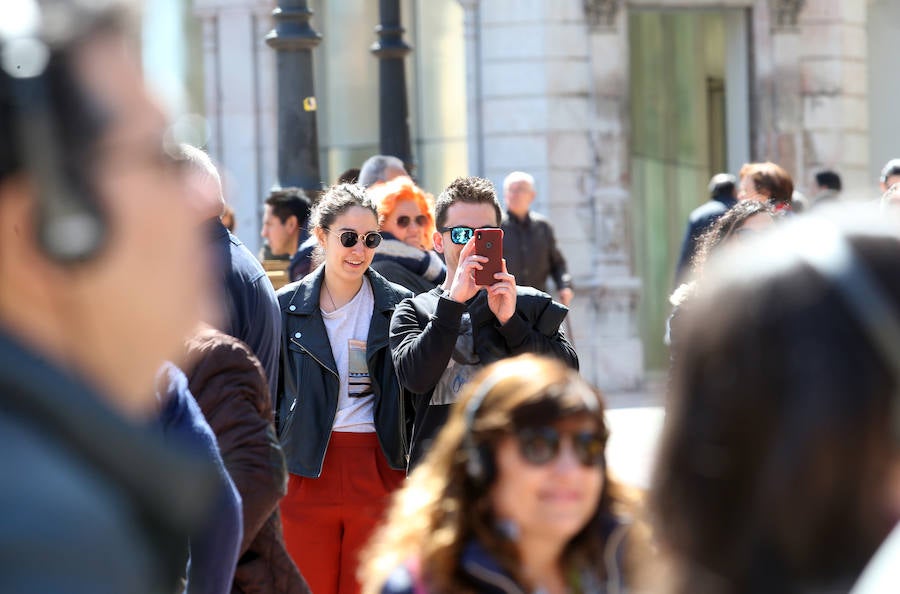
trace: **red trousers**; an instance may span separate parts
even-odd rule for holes
[[[307,581],[314,594],[358,594],[360,588],[356,576],[359,554],[383,516],[391,494],[404,480],[405,472],[391,469],[382,452],[375,433],[352,433],[332,432],[321,475],[318,479],[290,474],[287,494],[280,502],[284,538],[288,552]]]

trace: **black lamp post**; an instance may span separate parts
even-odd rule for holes
[[[321,42],[321,35],[312,28],[309,22],[313,14],[306,0],[280,0],[273,13],[276,24],[274,29],[266,36],[266,41],[277,53],[278,123],[278,184],[282,187],[292,186],[315,192],[321,189],[322,185],[319,169],[319,160],[316,115],[317,106],[314,87],[312,50]]]
[[[401,37],[405,31],[401,25],[400,0],[379,0],[380,23],[375,29],[380,38],[370,49],[379,58],[379,99],[380,153],[399,157],[411,172],[413,167],[411,149],[409,120],[404,58],[412,49]]]

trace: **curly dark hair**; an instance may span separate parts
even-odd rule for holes
[[[745,200],[738,203],[723,214],[698,240],[697,249],[691,261],[691,267],[695,277],[701,273],[709,256],[724,242],[742,228],[745,222],[754,215],[765,213],[774,219],[777,215],[773,207],[769,203],[752,200]]]
[[[456,203],[461,202],[476,204],[487,204],[492,205],[496,213],[497,225],[499,225],[502,215],[500,204],[498,200],[495,187],[491,181],[481,177],[459,177],[454,180],[438,197],[435,203],[435,222],[438,229],[443,228],[446,222],[448,208]]]

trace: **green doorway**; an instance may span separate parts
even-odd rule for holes
[[[643,284],[639,313],[647,370],[666,369],[669,355],[662,339],[669,310],[668,297],[674,287],[674,270],[689,212],[707,199],[707,184],[713,174],[722,171],[735,172],[749,155],[746,16],[743,10],[687,10],[633,10],[629,16],[631,133],[631,192],[634,209],[635,265]]]

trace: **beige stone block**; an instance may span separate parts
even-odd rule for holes
[[[479,5],[481,22],[485,25],[520,23],[538,23],[543,22],[545,15],[545,0],[480,0]]]
[[[485,134],[529,133],[541,132],[547,129],[547,113],[549,109],[549,101],[544,95],[518,98],[491,99],[484,102],[483,107],[484,118],[483,123]]]
[[[534,60],[526,61],[496,61],[483,64],[482,79],[482,91],[485,98],[498,97],[506,97],[520,95],[536,95],[548,93],[547,65],[544,61]]]
[[[585,59],[589,54],[588,37],[588,29],[584,23],[556,23],[547,25],[544,37],[544,55],[550,58],[557,57]]]
[[[571,59],[547,60],[544,66],[544,73],[547,91],[551,94],[559,95],[576,94],[587,94],[590,90],[589,63],[586,58]]]
[[[807,130],[841,130],[863,132],[868,132],[868,104],[865,97],[821,95],[812,95],[803,98],[804,124]]]
[[[553,131],[585,132],[590,126],[589,104],[587,96],[552,97],[548,98],[547,121],[547,129]]]
[[[868,93],[867,67],[865,63],[855,59],[827,58],[806,58],[801,63],[801,92],[805,94],[842,94],[863,96]]]
[[[497,170],[505,172],[510,171],[511,164],[515,164],[515,168],[527,171],[538,168],[545,167],[547,162],[547,139],[545,134],[522,134],[520,135],[486,135],[484,139],[484,160],[486,172]]]
[[[574,167],[590,167],[594,164],[593,151],[588,136],[586,132],[577,133],[569,132],[552,132],[547,134],[547,145],[549,156],[548,160],[551,166]]]
[[[515,24],[506,26],[487,26],[483,27],[481,39],[482,45],[482,58],[484,62],[508,60],[541,60],[545,57],[544,48],[544,39],[546,28],[541,24]]]
[[[861,24],[824,24],[815,23],[802,26],[800,40],[800,48],[801,56],[818,57],[843,57],[864,59],[866,55],[867,44],[865,26]]]
[[[623,36],[613,35],[590,35],[589,40],[589,50],[592,78],[600,84],[604,81],[617,80],[626,75],[628,68],[628,49]]]
[[[866,19],[866,0],[815,0],[805,3],[799,17],[801,27],[809,23],[835,22],[864,23]]]

